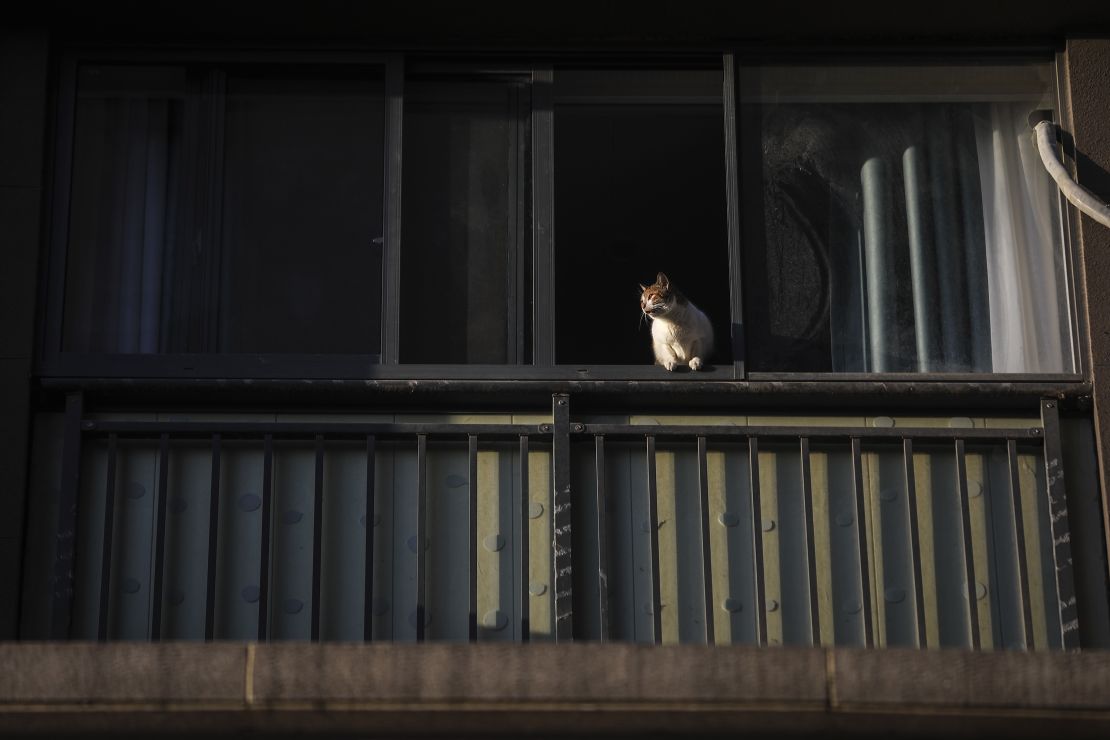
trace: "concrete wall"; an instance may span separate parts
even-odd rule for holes
[[[1077,181],[1106,201],[1110,201],[1110,60],[1110,39],[1070,39],[1067,46],[1066,65]],[[1110,313],[1105,309],[1110,303],[1110,230],[1086,216],[1082,216],[1079,225],[1080,250],[1087,298],[1086,313],[1089,335],[1088,351],[1090,376],[1094,383],[1094,415],[1099,464],[1104,532],[1110,532],[1110,519],[1107,514],[1108,492],[1110,488]]]
[[[303,733],[385,737],[515,736],[732,737],[744,736],[925,738],[929,737],[1096,738],[1110,737],[1110,653],[981,653],[950,651],[602,645],[340,645],[226,643],[209,645],[0,644],[0,733],[63,737],[96,732],[132,736],[161,731],[226,736],[250,732],[255,738]]]
[[[1085,655],[796,649],[775,650],[572,646],[261,646],[231,644],[212,646],[0,645],[0,732],[215,729],[377,731],[434,730],[583,732],[685,730],[892,733],[914,736],[936,732],[1085,737],[1110,737],[1110,665],[1102,652]],[[45,29],[0,26],[0,641],[16,638],[27,480],[32,357],[41,242],[50,36]],[[1110,190],[1110,39],[1076,38],[1068,42],[1065,57],[1078,179],[1108,200]],[[1083,217],[1079,224],[1090,359],[1103,536],[1110,485],[1110,257],[1110,231]],[[261,13],[258,24],[242,9],[235,24],[215,23],[216,3],[205,14],[192,7],[180,10],[189,38],[245,33],[271,41],[296,37],[300,17]],[[1061,13],[1071,13],[1071,28],[1107,29],[1106,11],[1059,9],[1052,29],[1034,29],[1041,5],[1036,13],[1009,12],[1028,20],[1018,38],[1062,37]],[[86,19],[108,28],[142,4],[118,3],[115,16],[83,9],[66,30],[79,39]],[[614,10],[606,10],[610,44],[641,44],[647,22],[630,28]],[[776,24],[804,17],[815,35],[831,33],[791,7],[772,23],[746,26],[745,37],[757,41],[774,37]],[[661,44],[718,38],[731,23],[704,20],[699,31],[673,32]],[[318,38],[341,31],[349,40],[360,33],[319,12],[311,27]],[[984,39],[993,27],[989,14],[979,9],[973,31]],[[929,28],[938,33],[953,22],[929,5]],[[873,19],[859,41],[889,38]],[[444,43],[458,31],[437,16]],[[1082,577],[1105,584],[1105,564]],[[551,30],[532,35],[547,44],[560,37]],[[405,31],[414,37],[424,18],[414,18]],[[516,38],[500,19],[503,45]],[[566,12],[559,23],[542,28],[569,28]],[[366,16],[363,26],[388,28]],[[142,32],[158,26],[148,18]]]

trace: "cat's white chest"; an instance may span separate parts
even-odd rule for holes
[[[683,340],[688,331],[679,324],[660,318],[652,321],[652,338],[655,343],[668,345],[679,360],[685,361],[689,359],[687,353],[688,343]]]

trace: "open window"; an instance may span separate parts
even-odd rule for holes
[[[638,284],[651,284],[660,270],[712,320],[716,347],[709,364],[732,368],[723,75],[722,69],[555,69],[553,90],[554,126],[555,342],[557,363],[580,365],[652,365],[650,326],[640,313]]]

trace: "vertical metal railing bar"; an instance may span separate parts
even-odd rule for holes
[[[705,639],[706,645],[712,645],[715,641],[712,577],[712,562],[709,520],[709,497],[707,443],[705,436],[698,436],[697,441],[699,496],[701,525],[701,538]]]
[[[809,592],[811,631],[811,644],[818,647],[821,643],[820,616],[820,609],[817,579],[817,569],[815,539],[815,530],[816,524],[814,512],[809,438],[799,437],[799,454],[803,501],[803,522],[807,552],[807,576],[809,584]]]
[[[152,580],[152,593],[151,640],[158,640],[161,636],[162,607],[164,584],[164,572],[168,483],[169,447],[169,435],[165,433],[160,435],[158,468],[158,484],[155,529],[155,559]]]
[[[1017,447],[1016,440],[1007,440],[1007,461],[1009,485],[1014,514],[1015,541],[1017,548],[1016,558],[1018,564],[1019,584],[1023,621],[1024,643],[1025,649],[1030,650],[1034,647],[1034,634],[1032,608],[1030,597],[1028,569],[1028,552],[1026,544],[1017,455]]]
[[[749,475],[752,505],[751,524],[752,522],[753,561],[756,607],[754,616],[756,624],[757,645],[767,645],[768,635],[766,609],[766,593],[762,528],[762,517],[759,464],[759,442],[757,437],[748,437]]]
[[[469,570],[468,633],[469,640],[474,643],[477,639],[478,609],[478,578],[477,551],[479,546],[478,539],[478,447],[478,436],[471,433],[468,437],[468,457],[469,495],[468,502],[469,562],[468,566]]]
[[[312,597],[310,636],[311,641],[318,641],[320,637],[321,589],[323,521],[324,463],[324,435],[316,434],[315,439],[314,497],[313,510],[312,578]]]
[[[975,577],[973,542],[966,469],[965,444],[963,439],[955,439],[956,480],[961,509],[961,523],[963,538],[965,569],[969,610],[971,645],[973,649],[980,649],[981,639],[979,625],[977,597],[977,583]]]
[[[50,634],[53,639],[67,639],[70,635],[74,589],[74,575],[76,548],[77,508],[81,459],[83,396],[81,392],[67,393],[63,438],[62,470],[56,536],[56,552],[51,579],[52,599]]]
[[[659,524],[658,519],[656,454],[655,436],[646,435],[646,461],[648,514],[646,524],[649,541],[651,581],[651,605],[653,641],[657,644],[662,643],[662,633],[659,554],[658,531]]]
[[[375,524],[375,474],[376,439],[374,435],[367,435],[366,440],[365,538],[364,567],[364,623],[363,636],[365,642],[373,641],[373,612]]]
[[[607,499],[605,465],[605,435],[595,435],[595,470],[596,492],[598,556],[598,587],[599,621],[600,628],[599,637],[601,642],[609,641],[608,582],[609,565],[608,561],[607,514]]]
[[[1062,645],[1065,650],[1079,649],[1079,627],[1070,537],[1058,411],[1056,402],[1045,398],[1041,403],[1041,416],[1044,438],[1044,454],[1050,525],[1053,542],[1052,552],[1054,560]]]
[[[519,438],[520,509],[519,525],[520,529],[519,560],[519,592],[520,637],[522,642],[528,642],[530,637],[530,588],[529,555],[530,542],[529,533],[529,509],[530,503],[529,480],[529,436],[521,434]]]
[[[572,544],[570,445],[570,418],[569,397],[565,394],[553,394],[553,484],[552,501],[553,555],[552,559],[554,592],[555,632],[556,641],[571,641],[574,635],[573,626]]]
[[[415,616],[415,638],[417,642],[423,642],[425,638],[426,615],[426,541],[427,495],[427,476],[426,472],[427,444],[427,434],[418,434],[417,439],[417,523],[416,529],[417,585]]]
[[[269,593],[270,589],[270,553],[273,453],[273,438],[271,434],[265,434],[264,441],[263,474],[261,520],[259,590],[257,640],[264,641],[268,639]]]
[[[208,642],[214,639],[215,623],[216,589],[218,545],[221,465],[221,437],[218,433],[211,436],[211,471],[209,519],[209,533],[206,578],[206,601],[205,638]]]
[[[98,626],[98,640],[107,641],[110,600],[111,566],[114,534],[114,512],[116,485],[117,435],[113,433],[108,435],[106,490],[104,522],[104,542],[102,554]]]
[[[851,437],[852,476],[853,492],[856,505],[857,540],[860,571],[861,601],[861,611],[864,623],[864,645],[871,648],[874,644],[870,566],[868,554],[868,539],[866,527],[866,503],[864,495],[861,440],[857,437]]]
[[[918,648],[927,647],[927,637],[922,569],[917,495],[913,454],[913,441],[909,438],[903,438],[903,456],[910,538],[912,573],[914,585],[915,615]]]

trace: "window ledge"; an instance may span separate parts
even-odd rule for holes
[[[798,405],[821,409],[852,408],[855,414],[867,409],[926,408],[942,413],[946,409],[1011,409],[1036,406],[1041,398],[1059,399],[1063,408],[1089,408],[1092,385],[1086,381],[981,379],[977,381],[893,380],[765,380],[757,381],[699,380],[686,373],[656,380],[412,379],[319,380],[172,378],[41,378],[39,384],[47,392],[83,391],[103,403],[195,403],[200,402],[246,404],[288,403],[294,397],[298,405],[339,405],[361,407],[444,405],[473,408],[535,407],[549,410],[553,392],[572,394],[576,409],[669,407],[727,409],[771,408]]]

